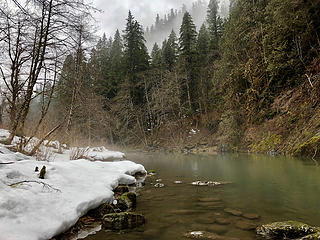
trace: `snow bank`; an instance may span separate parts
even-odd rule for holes
[[[116,159],[123,159],[125,156],[125,154],[121,152],[111,151],[107,149],[104,147],[98,147],[96,148],[90,148],[87,155],[89,159],[93,160],[97,160],[102,161]]]
[[[89,210],[97,207],[103,203],[113,201],[113,189],[119,184],[131,184],[136,182],[135,177],[129,176],[139,172],[146,172],[142,165],[134,163],[130,161],[108,162],[81,160],[69,161],[68,154],[59,155],[58,159],[53,162],[40,162],[31,157],[28,157],[18,153],[11,152],[0,144],[0,240],[32,240],[49,239],[58,234],[66,230],[76,223],[77,220]],[[38,173],[34,171],[37,165],[40,169],[46,165],[47,172],[44,179],[38,179]]]

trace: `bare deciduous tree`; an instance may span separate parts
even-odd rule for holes
[[[25,124],[30,108],[31,101],[37,96],[42,95],[42,105],[40,114],[32,135],[26,143],[37,134],[40,126],[43,122],[48,111],[61,67],[66,55],[76,48],[79,43],[74,33],[79,31],[79,19],[89,18],[93,8],[82,0],[34,0],[32,1],[27,1],[23,7],[21,5],[17,7],[11,6],[8,2],[2,3],[0,14],[0,48],[2,53],[0,65],[0,73],[6,88],[5,96],[9,106],[8,110],[10,118],[10,135],[7,142],[12,142],[14,135],[24,136],[25,132]],[[43,141],[48,138],[58,129],[63,125],[65,121],[70,118],[66,116],[63,121],[55,126],[46,134],[43,137],[30,153],[31,154],[35,153]]]

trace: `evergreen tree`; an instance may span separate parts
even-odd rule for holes
[[[196,110],[197,86],[196,73],[195,69],[196,59],[196,45],[197,35],[196,28],[193,22],[191,15],[187,12],[185,12],[180,30],[179,46],[181,70],[186,74],[186,78],[183,84],[184,90],[185,88],[184,100],[188,105],[189,111]]]
[[[89,61],[90,66],[89,70],[92,76],[91,78],[93,86],[97,94],[101,95],[105,98],[110,98],[110,92],[112,88],[112,82],[110,78],[111,68],[111,60],[110,56],[112,43],[112,40],[107,38],[105,34],[103,34],[102,38],[100,38],[95,48],[92,49],[91,54]]]
[[[209,48],[210,40],[208,31],[205,25],[204,23],[199,30],[196,49],[197,47],[198,59],[197,64],[199,83],[199,105],[202,112],[207,112],[208,108],[209,83],[211,76],[209,72],[210,67],[208,63],[209,55]]]
[[[124,56],[125,62],[126,76],[132,86],[131,96],[135,104],[141,103],[143,100],[143,90],[139,89],[138,84],[139,80],[138,73],[148,69],[149,63],[149,57],[147,49],[145,45],[144,32],[143,34],[142,26],[135,20],[130,11],[129,12],[126,26],[123,37],[124,43]]]
[[[210,45],[211,55],[213,55],[213,60],[217,58],[219,54],[218,55],[218,51],[219,41],[222,35],[223,27],[223,21],[219,15],[218,16],[219,0],[210,0],[208,7],[207,16],[208,29],[210,34]]]
[[[116,31],[110,50],[110,62],[111,66],[110,73],[110,78],[111,84],[110,89],[108,94],[108,98],[111,99],[115,97],[118,91],[119,86],[121,83],[123,76],[123,47],[122,40],[118,29]]]
[[[154,68],[160,69],[162,64],[162,55],[161,50],[158,45],[159,44],[155,43],[152,50],[151,55],[151,60],[152,58],[151,65]]]
[[[176,33],[172,30],[171,34],[170,34],[168,39],[164,45],[163,52],[163,54],[164,62],[168,69],[169,70],[171,71],[173,69],[174,65],[176,62],[178,54],[178,46]]]
[[[158,13],[156,17],[155,27],[158,28],[159,28],[160,24],[160,17]]]
[[[186,58],[188,62],[191,62],[192,57],[194,54],[195,50],[195,46],[197,35],[196,29],[191,16],[187,11],[184,15],[181,27],[180,28],[180,35],[179,42],[180,48],[179,46],[180,55]]]
[[[208,62],[207,62],[209,50],[209,45],[210,41],[209,34],[205,25],[204,23],[200,28],[197,41],[197,51],[198,55],[199,63],[201,66],[207,66]]]

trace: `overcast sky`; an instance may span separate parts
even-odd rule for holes
[[[99,34],[105,32],[107,36],[113,36],[116,29],[123,30],[125,26],[125,20],[127,17],[129,9],[131,10],[135,18],[145,27],[151,25],[155,19],[156,13],[160,13],[162,15],[169,12],[171,8],[181,9],[180,8],[184,2],[187,6],[191,6],[195,0],[93,0],[97,8],[98,8],[104,11],[100,14],[97,14],[96,16],[98,23]]]

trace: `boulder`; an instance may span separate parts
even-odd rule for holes
[[[103,216],[107,214],[114,213],[115,211],[114,207],[111,205],[106,203],[101,205],[97,208],[89,211],[87,215],[96,219],[102,219]]]
[[[142,214],[127,212],[124,212],[120,213],[114,213],[105,215],[102,220],[102,228],[105,230],[115,230],[115,231],[128,229],[132,229],[140,226],[144,224],[145,224],[145,218]]]
[[[130,209],[132,209],[136,207],[136,194],[132,192],[128,192],[116,198],[115,205],[118,208],[122,211],[126,211]]]
[[[114,189],[114,193],[118,195],[121,195],[125,193],[129,192],[129,187],[124,185],[122,185],[118,186],[118,187]]]
[[[306,224],[300,222],[294,221],[287,221],[283,222],[276,222],[269,224],[263,225],[260,227],[256,228],[257,234],[269,239],[320,239],[320,229],[315,227],[312,227]]]

